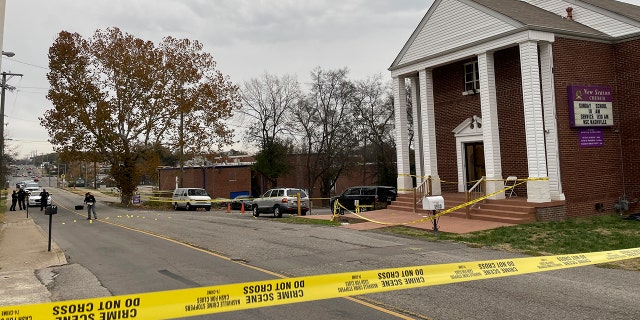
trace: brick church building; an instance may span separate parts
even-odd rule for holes
[[[515,188],[519,198],[525,197],[529,203],[553,203],[562,218],[592,215],[602,212],[612,212],[615,207],[629,203],[633,211],[634,198],[640,197],[640,130],[634,126],[640,122],[640,7],[612,0],[435,0],[390,67],[395,100],[398,182],[398,190],[407,192],[414,187],[411,175],[417,176],[417,184],[431,176],[433,194],[464,192],[473,182],[485,177],[487,195],[504,188],[504,178],[511,176],[529,180]],[[416,172],[411,172],[408,135],[407,82],[412,102]],[[506,196],[501,193],[491,198],[500,199]]]

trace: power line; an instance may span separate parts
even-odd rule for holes
[[[14,62],[26,65],[33,67],[42,69],[46,70],[50,70],[49,69],[48,67],[44,67],[37,65],[21,61],[15,59],[7,58],[3,58],[5,59]]]

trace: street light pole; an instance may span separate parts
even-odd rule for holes
[[[0,119],[1,117],[0,126],[0,136],[2,140],[0,144],[0,183],[2,183],[1,189],[6,189],[6,174],[5,170],[6,166],[4,152],[5,145],[4,128],[5,127],[4,122],[5,97],[6,83],[6,75],[15,76],[24,76],[21,74],[16,74],[12,73],[2,72],[2,84],[0,102]],[[10,57],[13,56],[13,53],[3,51],[2,54]]]

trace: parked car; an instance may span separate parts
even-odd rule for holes
[[[225,208],[230,204],[231,200],[227,198],[217,197],[219,198],[216,198],[212,199],[212,205],[217,208]]]
[[[381,206],[385,206],[396,200],[397,192],[395,187],[387,186],[356,186],[345,189],[343,193],[337,196],[332,197],[330,201],[332,211],[337,200],[341,206],[342,206],[349,210],[355,210],[355,200],[358,200],[360,206],[372,206],[360,208],[362,212],[368,209],[376,209]]]
[[[32,182],[34,181],[28,181],[24,180],[26,181],[21,181],[17,183],[16,184],[16,188],[19,189],[23,189],[25,188],[27,183]]]
[[[267,191],[260,197],[253,199],[253,203],[251,207],[253,216],[258,217],[260,213],[273,213],[274,216],[279,218],[282,217],[283,212],[297,214],[298,210],[298,202],[297,194],[300,194],[300,205],[301,215],[306,215],[306,212],[309,211],[309,198],[307,194],[304,190],[296,188],[275,188]]]
[[[39,207],[41,202],[41,198],[40,193],[42,192],[42,188],[38,186],[39,187],[35,187],[31,186],[32,187],[25,187],[25,191],[27,191],[28,195],[28,200],[27,204],[29,207],[36,206],[34,207]],[[52,199],[50,193],[47,199],[47,204],[48,206],[52,204]]]
[[[173,206],[175,210],[181,209],[190,210],[194,210],[198,208],[203,208],[207,211],[211,210],[212,203],[212,199],[205,189],[199,188],[176,188],[172,196],[172,200]]]
[[[75,187],[85,187],[85,180],[82,178],[77,178],[75,182]]]
[[[25,190],[30,189],[28,190],[38,189],[42,188],[39,183],[37,183],[33,181],[26,181],[25,184],[24,188]]]
[[[244,208],[249,211],[252,207],[253,201],[253,197],[252,197],[248,195],[239,195],[232,199],[231,203],[230,204],[230,209],[235,210],[239,210],[241,209],[243,204],[244,204]]]

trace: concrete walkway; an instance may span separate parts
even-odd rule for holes
[[[347,213],[343,216],[339,216],[337,221],[359,220],[364,222],[343,224],[343,227],[355,230],[370,230],[393,226],[405,226],[433,231],[433,220],[427,220],[428,216],[410,212],[404,212],[387,209],[378,210],[363,212],[357,215],[353,213]],[[437,219],[438,228],[440,232],[444,232],[461,234],[466,233],[497,228],[503,226],[512,226],[513,224],[453,217],[443,215]],[[331,220],[331,214],[315,214],[305,216],[305,218]]]
[[[51,251],[48,251],[48,234],[34,222],[32,218],[27,218],[26,210],[20,211],[7,211],[3,222],[0,226],[0,305],[14,305],[50,302],[50,293],[35,275],[35,270],[55,266],[67,264],[64,253],[53,241],[51,245]],[[35,214],[36,208],[30,208],[30,213]]]
[[[0,306],[51,302],[51,294],[35,274],[37,270],[51,267],[64,265],[68,263],[64,253],[55,242],[51,241],[51,251],[49,251],[48,233],[34,222],[30,215],[42,214],[37,207],[29,207],[29,218],[26,210],[12,211],[5,211],[4,220],[0,225]],[[99,202],[119,202],[119,198],[101,193],[97,190],[81,188],[68,188],[67,191],[83,196],[88,191],[92,193]]]

